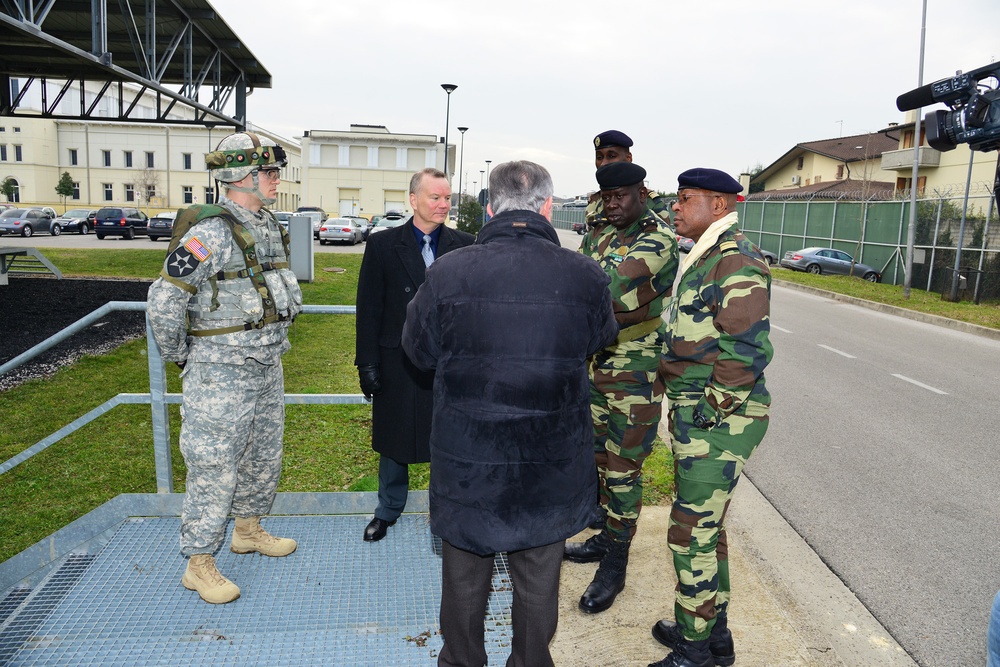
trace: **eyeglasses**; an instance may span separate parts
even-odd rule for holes
[[[276,180],[280,179],[281,171],[280,169],[258,169],[259,173],[265,175],[271,179]]]
[[[678,195],[676,203],[680,205],[686,204],[691,198],[696,197],[717,197],[722,196],[717,194],[685,194],[681,195]]]

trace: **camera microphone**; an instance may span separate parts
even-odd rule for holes
[[[898,96],[896,103],[899,111],[907,111],[932,105],[936,102],[933,89],[934,84],[927,84]]]

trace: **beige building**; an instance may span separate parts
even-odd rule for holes
[[[63,203],[54,190],[63,172],[69,173],[74,185],[74,194],[66,198],[65,207],[97,208],[107,205],[137,205],[152,214],[164,210],[174,210],[193,203],[212,203],[215,199],[214,185],[205,166],[204,158],[232,128],[208,128],[200,125],[138,122],[59,120],[44,116],[0,117],[0,182],[10,177],[17,186],[12,200],[22,204],[51,206],[63,213]],[[297,143],[251,125],[250,130],[268,137],[285,148],[290,163],[283,172],[275,210],[294,210],[299,204],[299,186],[301,151]],[[152,117],[154,99],[149,96],[141,99],[137,109],[137,117]],[[67,111],[80,105],[78,93],[75,99],[66,99]],[[192,120],[179,114],[172,114],[179,121]]]
[[[332,215],[361,215],[369,217],[393,210],[411,214],[408,195],[409,181],[414,172],[429,167],[444,169],[443,140],[433,135],[392,133],[385,126],[352,125],[348,131],[309,130],[301,138],[301,200],[304,205],[319,206]],[[455,145],[449,145],[448,170],[453,175],[455,164]]]

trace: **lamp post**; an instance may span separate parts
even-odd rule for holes
[[[448,175],[448,135],[449,137],[448,127],[450,123],[450,95],[457,88],[457,84],[440,84],[447,94],[446,117],[446,130],[444,148],[444,168],[443,170],[450,183],[450,178]]]
[[[489,171],[491,160],[485,160],[486,166],[486,172],[485,176],[486,180],[485,182],[486,194],[486,203],[489,204]]]
[[[482,224],[485,224],[486,218],[486,201],[484,197],[482,205]],[[485,174],[485,170],[480,170],[481,178],[480,183],[484,185],[484,190],[486,182],[483,176]],[[478,200],[478,193],[477,194],[477,202]]]
[[[458,190],[459,194],[459,207],[462,203],[462,173],[464,161],[464,134],[470,128],[466,127],[457,127],[462,136],[460,153],[459,186]]]

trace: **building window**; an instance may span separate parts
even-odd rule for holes
[[[20,133],[21,130],[20,127],[14,127],[13,130],[16,133]]]
[[[155,185],[150,185],[152,186],[147,186],[146,191],[146,202],[150,201],[156,197],[156,190]]]
[[[189,153],[182,154],[183,162],[183,169],[188,170],[192,170],[192,155]]]
[[[72,200],[80,200],[80,186],[79,182],[73,182],[73,189]]]
[[[799,156],[797,160],[797,167],[795,167],[799,170],[803,169],[804,163],[804,156]]]
[[[822,176],[820,175],[816,175],[814,181],[814,183],[818,184],[821,183]]]
[[[111,150],[102,150],[102,156],[103,166],[107,167],[111,167]]]
[[[190,186],[182,186],[183,198],[183,202],[186,204],[193,204],[193,188]]]
[[[836,179],[843,179],[844,169],[844,165],[837,165]]]
[[[78,166],[78,153],[77,149],[69,149],[69,164],[72,166]]]
[[[14,145],[14,154],[16,162],[22,162],[22,145]]]
[[[7,161],[7,147],[5,144],[1,144],[3,145],[0,145],[0,161]]]
[[[134,186],[131,184],[125,184],[124,188],[125,192],[125,202],[135,202],[135,197]]]
[[[113,201],[113,184],[109,183],[103,183],[103,191],[104,201]]]
[[[205,195],[204,200],[205,204],[214,204],[214,192],[213,188],[209,187],[205,187]]]
[[[133,167],[133,151],[124,151],[124,164],[127,169]]]
[[[148,151],[145,153],[146,157],[146,168],[155,168],[154,153]]]

